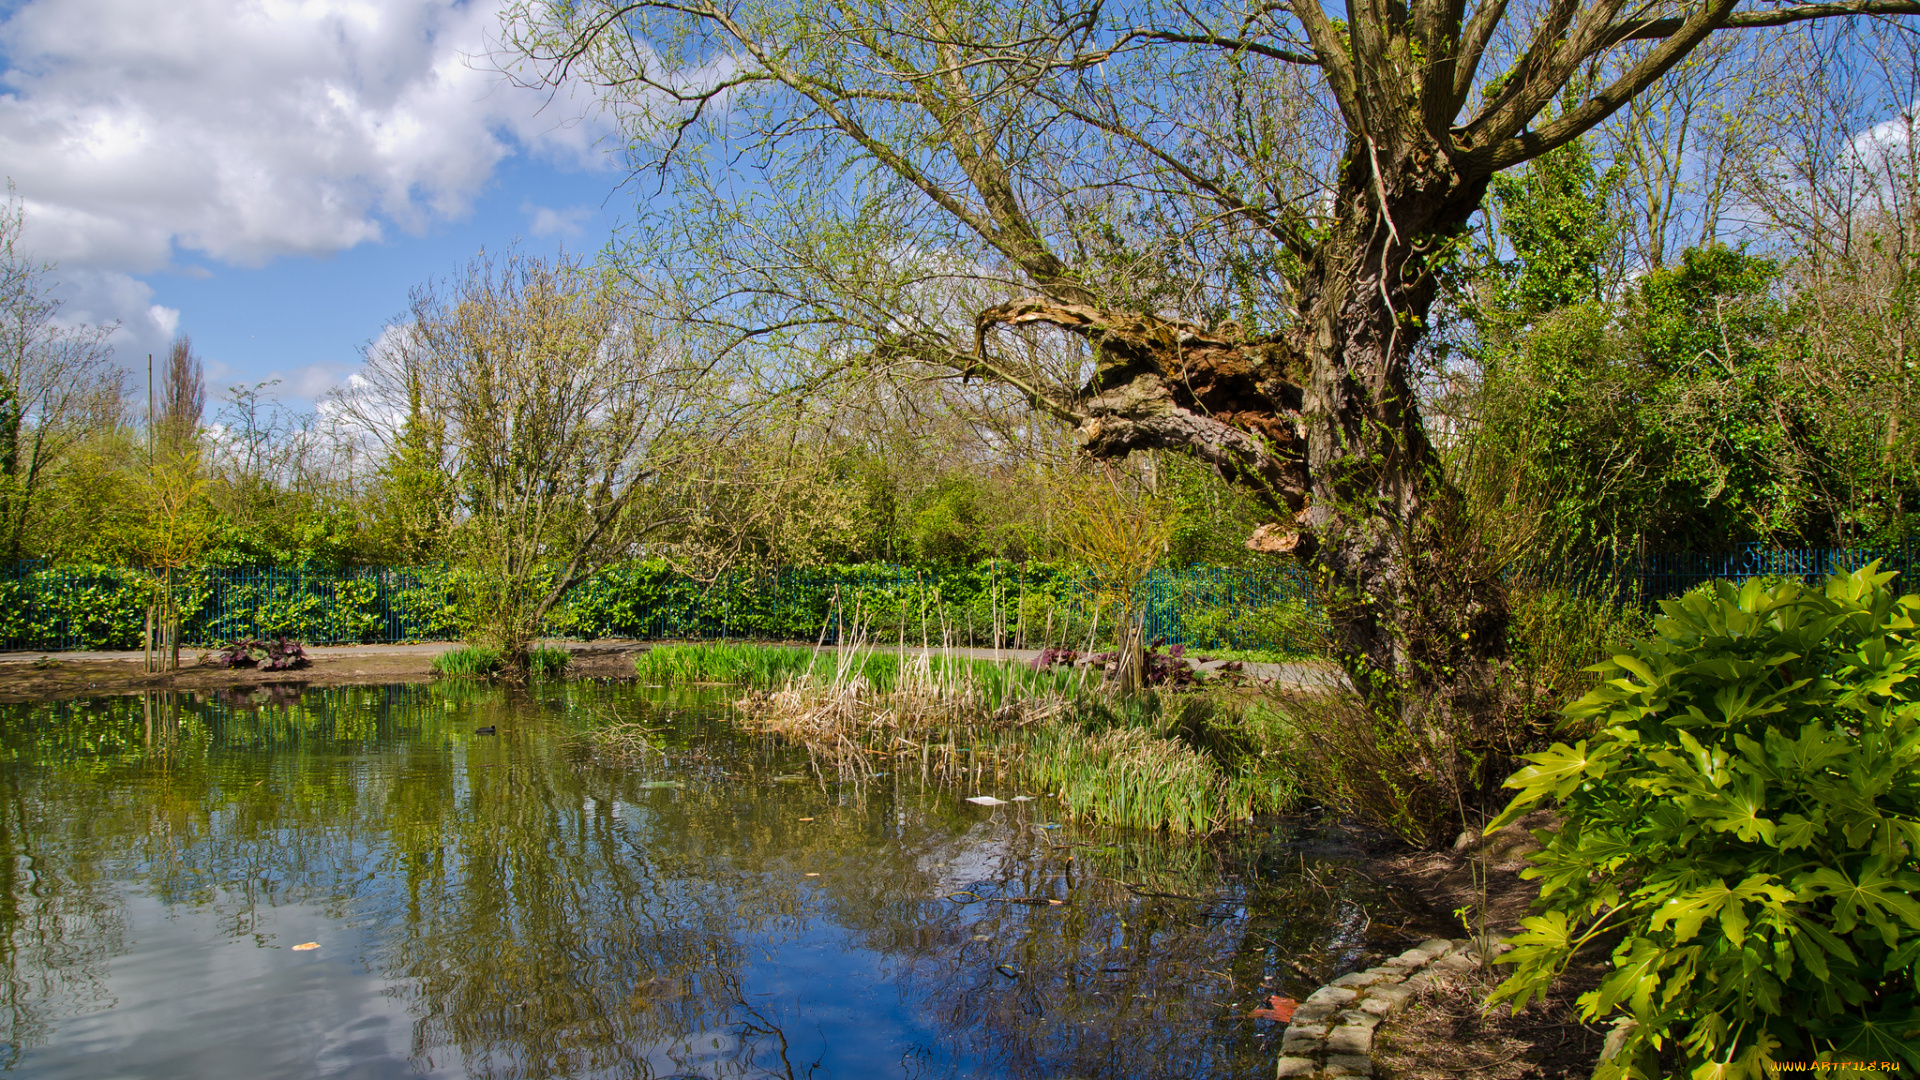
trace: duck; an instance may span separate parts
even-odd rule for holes
[[[480,735],[494,735],[498,733],[495,724],[482,727],[476,728],[473,734]]]

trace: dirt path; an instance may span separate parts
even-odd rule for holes
[[[140,652],[0,653],[0,704],[167,689],[190,690],[254,686],[269,684],[319,686],[429,682],[434,677],[430,666],[435,656],[457,647],[457,642],[423,644],[307,647],[310,665],[294,671],[263,671],[215,668],[198,664],[204,650],[183,650],[180,672],[151,674],[143,672]],[[548,642],[566,648],[573,655],[568,674],[574,677],[632,676],[634,657],[649,646],[636,641]]]
[[[181,671],[170,674],[143,673],[139,651],[0,652],[0,704],[164,689],[212,689],[270,684],[337,685],[424,682],[432,679],[432,658],[457,647],[458,643],[440,642],[415,644],[307,647],[310,666],[294,671],[261,672],[245,669],[220,669],[198,663],[206,650],[183,650]],[[623,639],[588,641],[553,641],[542,643],[567,649],[572,655],[569,677],[625,677],[634,674],[633,659],[657,643]],[[1293,686],[1335,686],[1342,677],[1331,665],[1304,663],[1274,664],[1247,663],[1247,673]],[[966,649],[949,650],[959,656],[1025,663],[1039,654],[1035,650]],[[1221,666],[1216,661],[1198,666],[1207,671]]]
[[[1605,1025],[1583,1021],[1576,1007],[1577,996],[1598,984],[1608,967],[1603,953],[1581,957],[1556,983],[1545,1001],[1534,1001],[1516,1014],[1510,1008],[1484,1009],[1485,997],[1511,970],[1501,965],[1492,971],[1455,973],[1435,984],[1374,1032],[1373,1054],[1376,1074],[1399,1080],[1452,1080],[1460,1076],[1483,1080],[1583,1080],[1592,1073],[1606,1035]],[[1529,853],[1540,849],[1530,833],[1561,825],[1552,811],[1538,811],[1484,840],[1467,836],[1454,850],[1410,852],[1375,862],[1372,872],[1411,892],[1437,917],[1468,933],[1514,934],[1539,892],[1539,880],[1522,878]]]

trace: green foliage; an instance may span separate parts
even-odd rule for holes
[[[781,685],[810,666],[813,653],[812,649],[735,643],[702,643],[655,646],[635,658],[637,676],[645,683],[664,686],[708,684],[742,684],[763,688]]]
[[[1184,607],[1180,625],[1181,638],[1190,650],[1205,650],[1218,655],[1251,647],[1259,650],[1262,656],[1304,656],[1319,653],[1319,643],[1325,640],[1325,621],[1302,599],[1287,598],[1263,604],[1208,605],[1192,604]]]
[[[1270,567],[1273,559],[1247,549],[1246,541],[1261,523],[1272,520],[1272,514],[1242,491],[1222,481],[1210,467],[1182,455],[1161,452],[1153,458],[1160,489],[1175,506],[1173,530],[1162,564],[1169,566],[1207,565],[1211,566]]]
[[[479,678],[499,673],[504,668],[504,657],[501,649],[491,646],[462,646],[437,655],[431,662],[431,669],[440,675],[450,677]]]
[[[1612,940],[1612,972],[1579,1002],[1590,1021],[1624,1010],[1638,1021],[1623,1056],[1596,1077],[1759,1077],[1770,1060],[1889,1061],[1920,1068],[1920,905],[1911,894],[1920,889],[1920,596],[1898,596],[1876,566],[1811,587],[1792,582],[1716,583],[1664,604],[1654,636],[1598,667],[1603,683],[1567,710],[1567,722],[1594,734],[1535,755],[1508,783],[1520,792],[1492,829],[1556,801],[1566,819],[1527,872],[1542,882],[1540,906],[1506,960],[1517,966],[1494,1000],[1521,1003],[1540,994],[1580,947]]]
[[[421,380],[416,372],[407,372],[408,414],[390,453],[382,463],[379,487],[380,493],[374,531],[378,543],[396,560],[409,562],[437,558],[441,553],[454,517],[457,493],[446,466],[447,436],[445,419],[423,408]]]
[[[911,544],[918,560],[937,565],[965,564],[975,561],[983,547],[983,529],[987,516],[981,504],[982,494],[978,484],[964,473],[941,478],[921,496],[911,510],[909,530]]]
[[[827,626],[831,637],[851,638],[857,629],[878,642],[1086,647],[1096,608],[1073,569],[1062,566],[995,562],[935,568],[860,564],[730,574],[702,583],[657,560],[611,566],[576,588],[542,627],[542,635],[579,637],[816,639]],[[315,644],[450,640],[471,634],[476,619],[462,602],[476,593],[473,570],[446,567],[330,569],[211,566],[175,574],[185,642],[206,646],[241,637],[292,637]],[[137,648],[151,580],[138,572],[101,566],[24,567],[0,579],[0,643],[15,649]],[[1288,648],[1302,643],[1262,636],[1285,629],[1265,607],[1276,602],[1273,575],[1197,568],[1156,574],[1151,611],[1159,637],[1208,634],[1212,649],[1237,640],[1246,646]],[[1261,609],[1243,619],[1211,611],[1248,606]],[[1096,647],[1106,642],[1113,618],[1103,615]]]
[[[1470,347],[1485,377],[1474,410],[1481,421],[1467,454],[1505,503],[1546,524],[1538,546],[1551,550],[1587,549],[1720,550],[1755,542],[1792,546],[1833,542],[1848,511],[1835,496],[1859,487],[1862,461],[1814,399],[1825,378],[1788,377],[1802,361],[1806,331],[1780,297],[1781,265],[1720,244],[1685,251],[1676,265],[1653,268],[1628,284],[1617,265],[1618,216],[1612,206],[1620,173],[1598,173],[1586,148],[1576,141],[1492,182],[1498,249],[1484,255],[1475,284],[1460,300],[1476,328]]]
[[[1495,176],[1491,185],[1492,202],[1499,212],[1501,234],[1513,250],[1513,259],[1497,268],[1491,311],[1502,321],[1521,324],[1547,312],[1600,300],[1607,281],[1607,263],[1614,252],[1620,222],[1609,204],[1623,174],[1618,167],[1599,174],[1585,140],[1576,140],[1527,164],[1526,168]]]
[[[832,649],[740,643],[705,643],[656,646],[636,658],[636,671],[643,682],[663,686],[737,684],[764,690],[781,689],[806,679],[820,685],[844,685],[855,679],[863,680],[874,693],[885,695],[923,682],[930,689],[972,694],[989,713],[1017,700],[1076,696],[1088,678],[1080,671],[1054,669],[1035,671],[1026,665],[933,652],[923,659],[913,650],[905,654],[885,649]]]
[[[1508,344],[1498,336],[1485,355],[1484,423],[1476,448],[1511,461],[1495,478],[1508,497],[1536,507],[1548,525],[1547,546],[1655,550],[1722,550],[1748,543],[1795,544],[1831,538],[1833,507],[1827,493],[1835,484],[1803,387],[1781,375],[1797,337],[1774,290],[1781,268],[1767,260],[1717,245],[1684,252],[1680,265],[1651,271],[1640,278],[1624,305],[1572,304],[1533,316]]]

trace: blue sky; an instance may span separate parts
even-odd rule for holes
[[[65,320],[120,323],[115,356],[143,381],[146,352],[163,352],[176,329],[191,333],[214,388],[279,378],[282,399],[307,404],[346,378],[359,363],[359,349],[404,309],[410,287],[455,272],[483,247],[594,252],[634,207],[607,149],[611,132],[584,104],[509,85],[489,58],[499,34],[493,0],[182,0],[31,0],[0,6],[0,169],[13,184],[26,214],[25,244],[33,257],[55,262]]]
[[[452,275],[482,249],[497,251],[516,242],[523,250],[577,252],[591,258],[621,220],[631,217],[631,196],[616,189],[621,176],[560,166],[518,153],[497,164],[471,209],[451,220],[437,220],[413,235],[395,228],[389,238],[357,244],[332,255],[284,255],[257,267],[229,265],[207,258],[192,259],[193,272],[163,271],[143,277],[154,290],[153,302],[180,312],[179,327],[192,335],[195,351],[219,366],[221,384],[281,378],[276,394],[285,399],[311,399],[359,366],[358,349],[405,310],[409,289],[432,279]],[[135,355],[123,348],[117,356],[129,366],[144,365],[144,348]]]

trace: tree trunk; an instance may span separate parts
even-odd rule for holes
[[[1295,334],[1310,371],[1302,412],[1312,489],[1305,522],[1317,542],[1314,567],[1340,659],[1364,695],[1403,714],[1431,710],[1435,719],[1466,719],[1483,709],[1507,649],[1507,603],[1484,542],[1474,531],[1425,428],[1413,389],[1413,351],[1425,333],[1436,284],[1427,256],[1464,230],[1486,190],[1486,181],[1462,182],[1439,154],[1408,154],[1380,180],[1372,169],[1377,156],[1367,142],[1356,142],[1338,193],[1340,220],[1310,269]]]
[[[1030,298],[989,308],[977,320],[975,356],[985,360],[988,329],[1044,322],[1084,337],[1094,348],[1094,375],[1071,401],[1036,401],[1077,425],[1082,448],[1098,459],[1156,447],[1182,451],[1214,465],[1222,476],[1263,500],[1280,519],[1260,528],[1248,546],[1305,560],[1314,569],[1317,593],[1333,626],[1336,656],[1376,710],[1411,724],[1484,718],[1507,650],[1508,611],[1498,574],[1425,432],[1413,387],[1412,360],[1437,290],[1429,257],[1460,235],[1485,194],[1486,178],[1463,179],[1430,143],[1391,154],[1357,139],[1336,194],[1336,221],[1301,278],[1297,315],[1287,333],[1249,338],[1233,323],[1205,328],[1144,315],[1111,312],[1056,297]],[[1385,158],[1384,183],[1373,170]]]
[[[1412,355],[1425,331],[1437,284],[1427,257],[1458,235],[1480,204],[1486,181],[1462,182],[1438,154],[1408,153],[1378,181],[1373,147],[1361,140],[1351,148],[1338,196],[1339,220],[1306,277],[1295,334],[1310,373],[1301,412],[1312,489],[1304,523],[1314,539],[1318,593],[1333,627],[1337,655],[1363,695],[1409,720],[1463,721],[1483,715],[1507,649],[1508,610],[1498,572],[1426,433],[1413,387]]]

